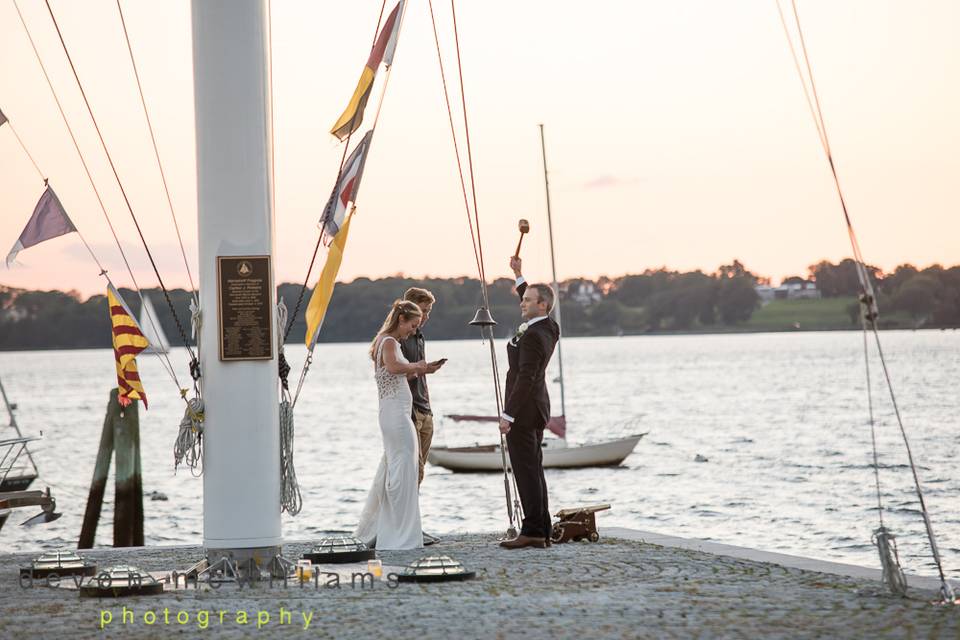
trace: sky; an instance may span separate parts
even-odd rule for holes
[[[481,229],[488,278],[507,276],[520,217],[531,221],[522,254],[528,279],[549,279],[550,263],[539,130],[545,124],[558,277],[613,277],[659,267],[712,270],[737,258],[753,271],[780,280],[823,258],[835,261],[851,255],[836,192],[797,76],[774,0],[550,1],[459,1],[457,15]],[[865,259],[887,271],[899,264],[960,264],[960,37],[960,4],[951,0],[807,0],[797,4],[836,165]],[[410,0],[339,278],[476,275],[427,2]],[[328,131],[348,101],[365,62],[380,8],[377,1],[272,0],[277,252],[274,264],[278,281],[303,281],[317,237],[317,222],[335,179],[342,148]],[[187,286],[187,276],[165,199],[114,0],[50,1],[166,286]],[[121,1],[193,276],[197,278],[197,217],[190,3],[183,0],[147,4]],[[119,286],[132,285],[11,1],[0,3],[0,105],[61,198],[68,212]],[[18,0],[141,287],[157,284],[87,114],[43,1]],[[22,252],[12,270],[0,266],[0,285],[101,293],[103,279],[73,233]],[[6,125],[0,128],[0,254],[14,244],[44,185]],[[450,4],[434,2],[447,77],[461,122]],[[385,80],[381,68],[371,101],[373,107]]]

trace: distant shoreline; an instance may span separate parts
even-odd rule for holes
[[[695,330],[677,331],[663,330],[652,332],[638,332],[618,334],[597,334],[564,336],[571,339],[600,338],[677,336],[716,335],[784,334],[843,332],[861,332],[859,327],[834,327],[830,328],[812,328],[808,329],[780,328],[753,329],[749,328],[730,328],[718,330]],[[63,351],[98,350],[111,349],[110,344],[102,346],[55,346],[47,348],[20,348],[1,347],[0,353],[13,353]],[[899,332],[916,332],[957,331],[958,327],[895,327],[881,329],[881,333]],[[425,334],[431,343],[479,339],[472,337],[432,338],[426,330]],[[332,344],[368,344],[367,340],[338,340],[334,341],[320,341],[317,345]],[[285,343],[286,346],[302,344],[300,340],[292,340]],[[171,349],[183,348],[183,345],[171,345]],[[497,341],[506,341],[506,337],[497,337]],[[196,348],[195,344],[189,346]]]
[[[578,279],[560,283],[563,334],[576,338],[627,335],[693,335],[858,330],[861,310],[856,293],[858,284],[851,260],[838,265],[822,263],[810,269],[817,275],[816,289],[807,279],[772,289],[735,261],[714,274],[650,271],[614,280],[589,281]],[[455,279],[415,280],[395,277],[378,280],[360,279],[336,286],[318,339],[322,343],[366,342],[375,334],[393,300],[411,285],[428,289],[437,297],[426,332],[431,340],[468,339],[479,336],[478,330],[467,325],[482,304],[497,321],[493,334],[498,338],[510,338],[522,321],[513,279],[499,278],[487,285],[487,296],[481,296],[480,281]],[[71,292],[18,290],[0,286],[0,351],[98,348],[109,347],[112,333],[105,295],[82,299]],[[904,267],[877,282],[881,329],[945,329],[960,326],[960,266],[945,269],[932,267],[920,272]],[[192,296],[187,290],[142,290],[160,332],[173,344],[190,341],[189,309]],[[306,333],[305,303],[293,307],[286,332],[290,345],[303,341]],[[303,284],[283,283],[277,287],[277,299],[300,300]],[[140,319],[143,305],[137,291],[119,289],[132,313]]]

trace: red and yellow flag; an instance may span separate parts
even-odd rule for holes
[[[345,110],[331,129],[331,133],[341,140],[345,139],[361,125],[364,110],[372,88],[377,70],[382,61],[388,68],[392,63],[396,47],[404,1],[400,0],[390,14],[383,26],[372,50],[357,86]]]
[[[107,295],[112,327],[112,342],[115,355],[120,405],[127,406],[135,399],[143,400],[144,408],[147,408],[147,398],[137,369],[135,357],[150,345],[147,339],[117,290],[111,283],[108,287]]]

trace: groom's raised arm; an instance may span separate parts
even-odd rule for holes
[[[524,293],[527,288],[527,284],[521,272],[522,262],[518,256],[512,256],[510,259],[510,266],[515,275],[516,289],[518,296],[522,299]]]

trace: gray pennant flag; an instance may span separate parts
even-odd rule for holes
[[[8,268],[20,251],[50,239],[72,232],[76,231],[76,227],[72,223],[55,193],[48,185],[38,202],[31,217],[17,241],[6,258]]]

